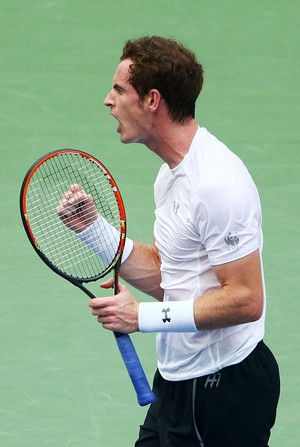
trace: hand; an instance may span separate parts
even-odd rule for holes
[[[113,331],[129,334],[138,331],[138,304],[127,288],[124,284],[119,284],[119,290],[118,294],[113,296],[100,298],[94,298],[89,301],[89,306],[92,310],[92,314],[98,317],[97,318],[98,322],[102,324],[103,328]],[[113,279],[111,279],[101,285],[101,287],[107,289],[113,287]]]
[[[68,192],[65,192],[56,209],[57,213],[64,224],[69,228],[77,233],[79,233],[83,231],[97,219],[98,215],[96,207],[92,196],[87,194],[79,184],[72,184]]]

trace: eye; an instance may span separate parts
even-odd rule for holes
[[[114,87],[113,87],[116,92],[121,95],[122,94],[125,92],[124,87],[123,89],[120,85],[116,84],[115,83]]]

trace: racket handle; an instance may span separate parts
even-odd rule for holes
[[[127,334],[118,333],[114,333],[118,347],[136,392],[139,405],[144,406],[154,402],[155,396],[150,387],[139,359],[131,339]]]

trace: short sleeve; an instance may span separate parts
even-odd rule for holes
[[[208,180],[200,185],[195,192],[193,203],[193,218],[200,236],[201,241],[205,247],[211,265],[217,265],[232,261],[243,257],[256,250],[259,246],[261,235],[261,208],[258,193],[255,185],[232,178],[215,177]]]

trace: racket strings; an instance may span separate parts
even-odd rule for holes
[[[120,227],[121,223],[119,207],[115,192],[115,188],[111,185],[109,176],[93,161],[80,155],[71,153],[62,153],[57,156],[50,158],[35,171],[28,186],[26,203],[27,217],[35,242],[43,253],[58,269],[67,274],[79,278],[91,278],[99,275],[107,269],[107,265],[102,258],[95,253],[90,247],[79,239],[75,232],[71,230],[63,223],[56,210],[59,202],[71,185],[79,184],[86,193],[93,197],[97,211],[110,225],[102,230],[112,234],[103,234],[103,241],[115,240],[115,247],[109,247],[103,243],[103,249],[109,252],[112,261],[116,256],[120,238]],[[92,212],[92,206],[84,208],[84,215],[87,220]],[[99,245],[101,249],[101,240]]]

